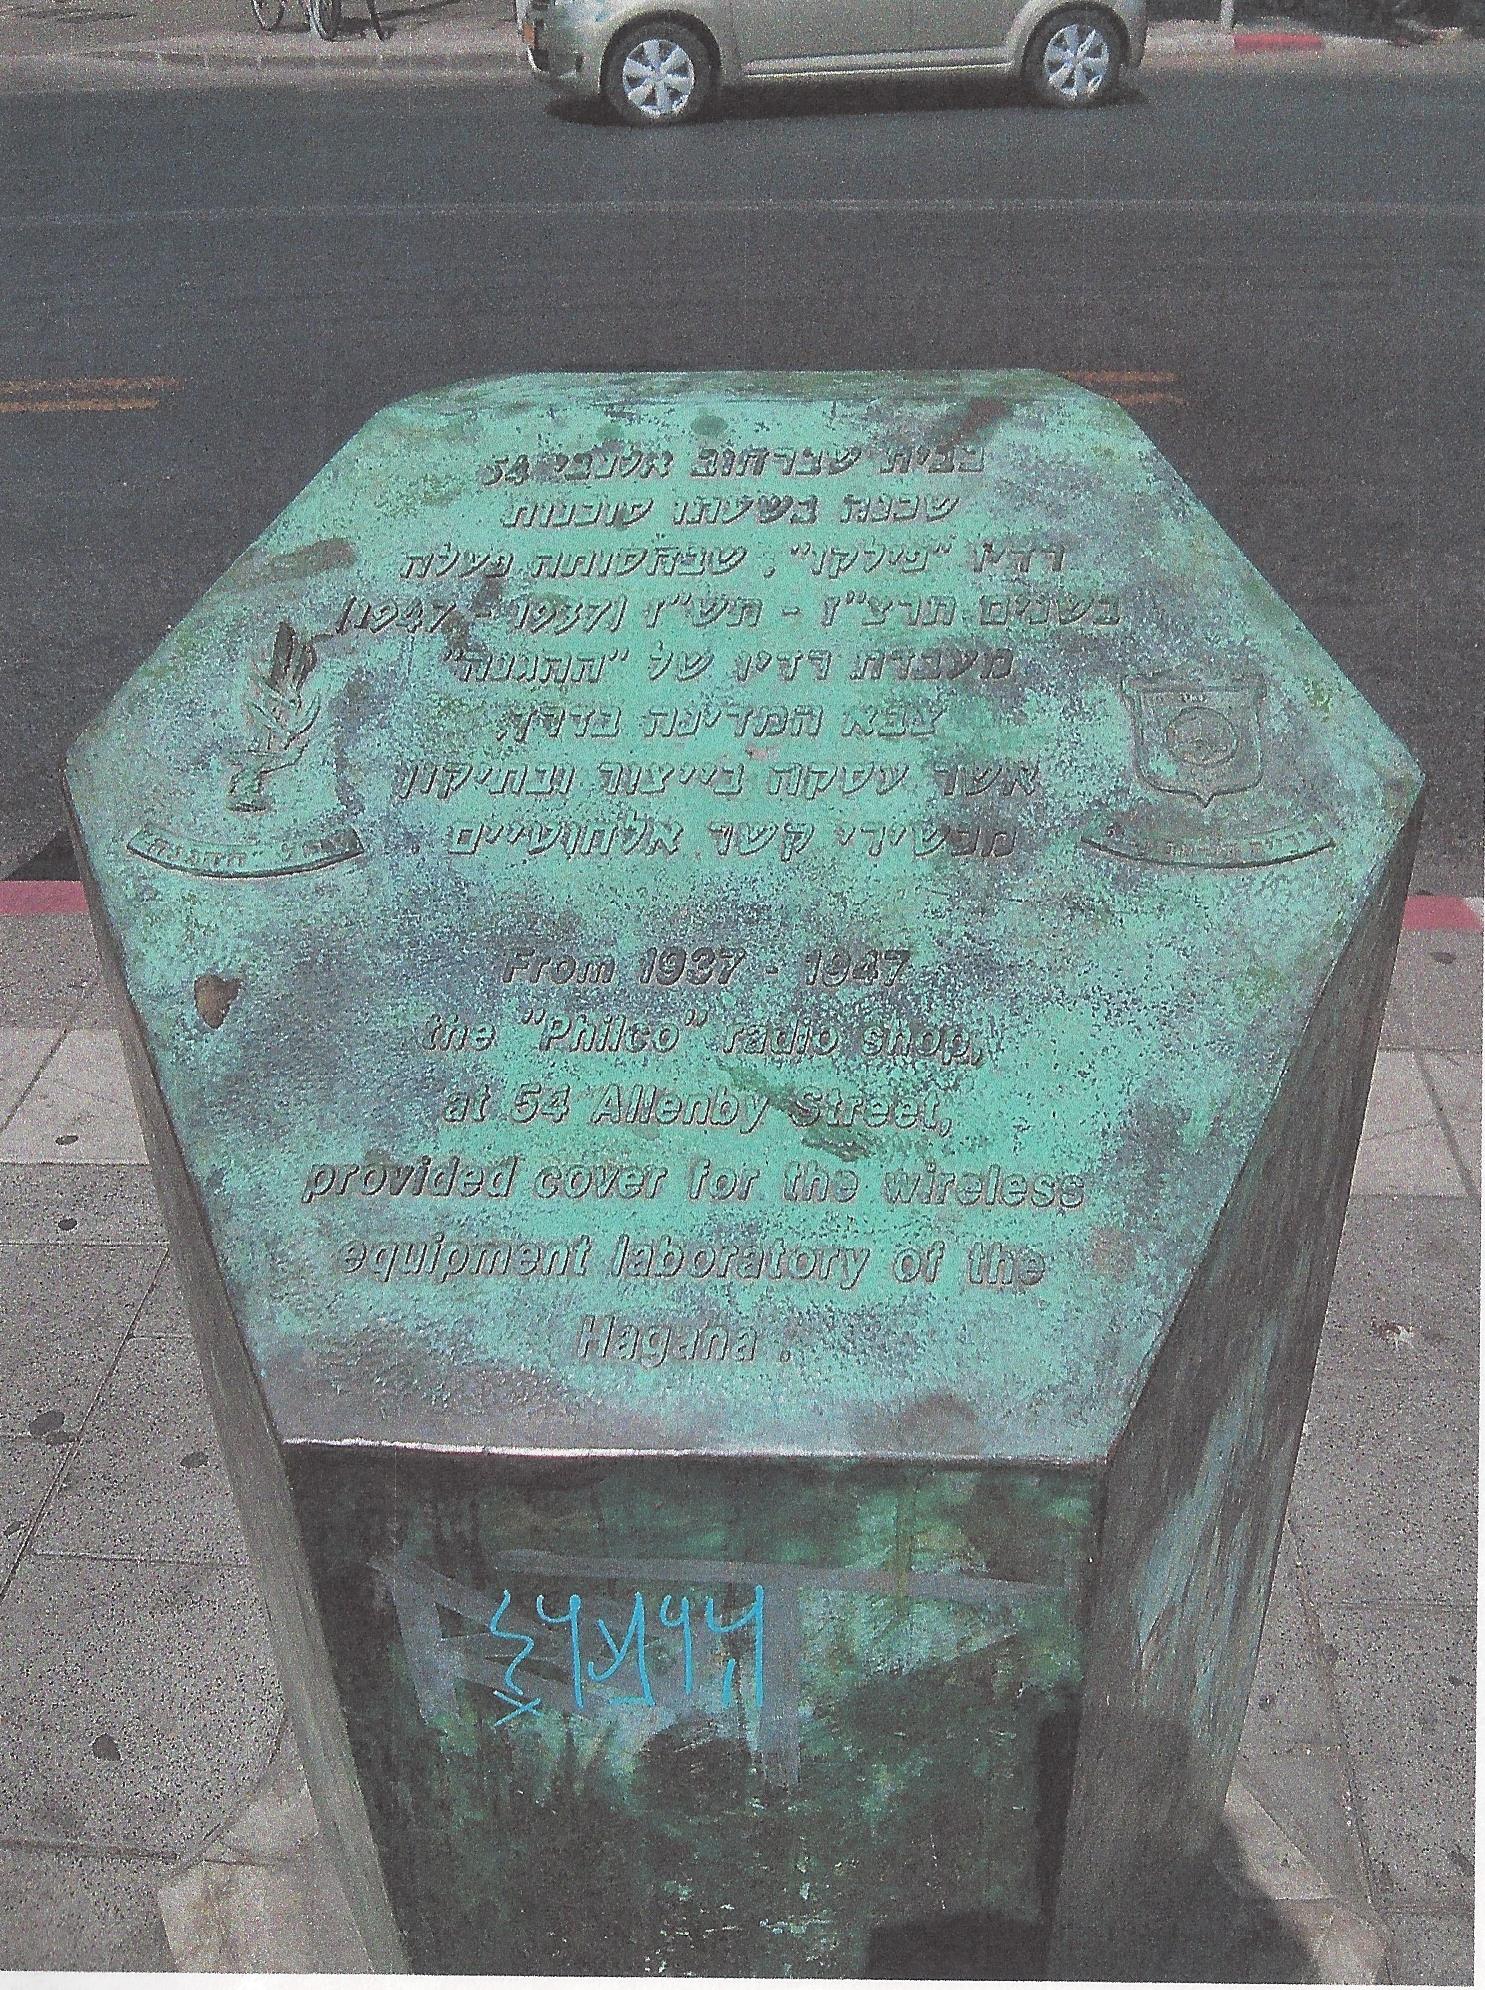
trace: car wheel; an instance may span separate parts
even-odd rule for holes
[[[677,22],[662,19],[646,22],[621,34],[610,47],[604,66],[604,95],[617,114],[631,125],[650,128],[677,125],[697,118],[712,92],[715,80],[714,65],[707,47],[693,31]]]
[[[1057,108],[1084,108],[1105,102],[1114,94],[1122,66],[1121,39],[1109,16],[1094,8],[1068,7],[1050,16],[1036,31],[1028,47],[1022,75],[1029,92],[1042,103]]]

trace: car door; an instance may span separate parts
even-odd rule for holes
[[[920,0],[731,0],[739,60],[745,72],[755,75],[884,67],[911,54],[915,41],[915,13]]]
[[[947,62],[955,60],[989,60],[1005,52],[1016,10],[1014,0],[915,0],[914,38],[921,55]]]

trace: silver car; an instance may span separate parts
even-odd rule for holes
[[[1017,75],[1038,100],[1056,107],[1079,108],[1106,102],[1114,93],[1121,73],[1142,61],[1147,27],[1147,0],[1096,0],[1095,4],[1066,4],[1066,0],[688,0],[671,8],[652,0],[518,0],[518,16],[531,68],[555,89],[575,96],[604,97],[623,120],[640,127],[674,126],[697,117],[718,88],[748,81],[919,76]]]

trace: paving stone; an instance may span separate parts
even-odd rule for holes
[[[1483,944],[1478,934],[1419,931],[1402,934],[1382,1026],[1381,1046],[1385,1049],[1406,1049],[1476,1051],[1480,1049]]]
[[[365,1974],[371,1966],[319,1831],[295,1743],[286,1723],[267,1774],[251,1798],[204,1849],[202,1857],[169,1876],[160,1888],[160,1903],[171,1951],[178,1969],[256,1973],[308,1971]]]
[[[29,1436],[20,1440],[0,1441],[0,1585],[7,1581],[19,1558],[28,1527],[37,1515],[64,1462],[59,1451]]]
[[[1328,1368],[1403,1377],[1425,1368],[1447,1369],[1464,1377],[1478,1373],[1480,1330],[1480,1241],[1478,1212],[1466,1198],[1356,1197],[1349,1206],[1322,1340],[1321,1364]]]
[[[60,1039],[60,1032],[55,1029],[2,1026],[0,1030],[0,1129],[6,1125],[24,1095],[45,1065]]]
[[[1422,1062],[1444,1116],[1460,1148],[1471,1187],[1477,1196],[1480,1190],[1481,1100],[1481,1057],[1477,1052],[1423,1053]]]
[[[166,1876],[158,1898],[175,1966],[184,1970],[234,1970],[254,1974],[308,1970],[363,1976],[371,1968],[319,1830],[293,1730],[285,1720],[265,1776],[247,1802],[202,1849],[201,1856]]]
[[[55,1241],[44,1245],[0,1245],[0,1437],[26,1437],[49,1449],[72,1442],[158,1270],[162,1254],[158,1245],[123,1247],[78,1247]]]
[[[1390,1937],[1388,1955],[1390,1981],[1395,1984],[1451,1985],[1475,1983],[1475,1968],[1473,1916],[1466,1912],[1446,1913],[1398,1912],[1387,1917]]]
[[[1289,1520],[1304,1559],[1312,1596],[1368,1603],[1465,1604],[1475,1593],[1477,1413],[1475,1389],[1452,1374],[1391,1361],[1385,1373],[1338,1372],[1323,1366],[1316,1374],[1289,1505]]]
[[[0,1669],[0,1838],[181,1855],[217,1828],[263,1774],[283,1714],[261,1604],[249,1575],[217,1566],[75,1559],[32,1554],[24,1560],[0,1610],[0,1643],[26,1660]]]
[[[1300,1743],[1285,1751],[1250,1753],[1245,1741],[1239,1752],[1234,1770],[1340,1896],[1363,1910],[1366,1903],[1365,1854],[1348,1798],[1348,1761],[1343,1747]]]
[[[68,1029],[0,1134],[0,1163],[144,1163],[143,1139],[131,1096],[118,1032],[112,1029]]]
[[[0,1965],[15,1970],[163,1971],[174,1968],[156,1895],[167,1861],[59,1849],[0,1846]]]
[[[0,1165],[0,1243],[66,1242],[76,1245],[157,1242],[163,1251],[164,1235],[156,1196],[147,1167],[132,1165],[59,1167],[44,1165]]]
[[[1352,1186],[1352,1195],[1465,1196],[1470,1186],[1461,1175],[1415,1053],[1395,1049],[1378,1053]]]
[[[233,1503],[194,1347],[179,1338],[131,1338],[121,1356],[102,1405],[72,1454],[34,1544],[37,1551],[203,1559],[246,1566],[247,1549]]]
[[[1466,1906],[1473,1900],[1473,1795],[1475,1616],[1473,1601],[1468,1609],[1322,1605],[1321,1617],[1333,1662],[1341,1719],[1360,1806],[1360,1822],[1376,1884],[1378,1905],[1386,1912],[1391,1902]]]
[[[1330,1881],[1241,1778],[1235,1776],[1228,1792],[1223,1829],[1213,1860],[1216,1877],[1224,1882],[1233,1906],[1248,1906],[1247,1924],[1229,1908],[1227,1917],[1236,1936],[1209,1958],[1215,1966],[1186,1972],[1197,1980],[1248,1980],[1376,1983],[1385,1948],[1385,1933],[1360,1894],[1337,1893]]]
[[[191,1340],[191,1330],[183,1296],[171,1261],[167,1256],[134,1323],[132,1331],[136,1336],[167,1336]]]
[[[107,985],[101,979],[83,994],[78,1008],[68,1020],[69,1029],[103,1029],[116,1030],[118,1026],[118,1012]]]
[[[372,1965],[356,1932],[323,1845],[317,1841],[294,1861],[234,1864],[203,1861],[164,1885],[160,1899],[162,1914],[172,1929],[171,1949],[180,1970],[260,1974],[369,1974]]]
[[[1479,936],[1441,932],[1410,932],[1402,935],[1382,1027],[1382,1048],[1476,1051],[1480,1050],[1482,995],[1482,957],[1485,953]]]
[[[291,1723],[286,1720],[281,1726],[269,1767],[246,1803],[223,1826],[203,1850],[204,1858],[229,1862],[291,1858],[318,1836],[318,1821],[307,1786],[301,1755]]]
[[[84,997],[100,980],[101,968],[89,918],[82,914],[7,917],[0,920],[0,1025],[63,1027],[72,1019]]]

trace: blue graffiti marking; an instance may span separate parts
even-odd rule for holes
[[[516,1670],[531,1654],[535,1647],[535,1639],[519,1631],[506,1631],[501,1628],[502,1620],[511,1603],[511,1592],[507,1588],[489,1622],[491,1636],[520,1644],[521,1648],[506,1664],[501,1685],[494,1688],[497,1698],[512,1709],[493,1724],[498,1728],[522,1715],[535,1713],[543,1705],[540,1695],[528,1698],[515,1676]]]
[[[705,1604],[705,1621],[707,1630],[720,1638],[727,1637],[751,1624],[755,1627],[753,1646],[754,1658],[754,1702],[761,1709],[765,1696],[764,1646],[763,1630],[764,1588],[755,1584],[753,1605],[730,1624],[719,1624],[716,1619],[713,1597],[707,1596]],[[723,1709],[731,1708],[736,1665],[735,1659],[729,1656],[723,1678]]]
[[[659,1607],[659,1621],[663,1627],[680,1630],[682,1634],[683,1674],[683,1692],[689,1697],[695,1689],[694,1656],[689,1599],[683,1596],[673,1615],[668,1613],[676,1600],[668,1593],[662,1596]]]
[[[545,1591],[536,1590],[526,1611],[507,1586],[486,1621],[488,1637],[502,1648],[493,1661],[480,1657],[471,1638],[417,1636],[419,1686],[425,1697],[435,1673],[442,1683],[459,1676],[489,1688],[506,1709],[494,1726],[540,1711],[589,1715],[624,1707],[659,1709],[675,1718],[704,1718],[707,1712],[729,1712],[741,1705],[740,1663],[748,1663],[753,1709],[762,1711],[767,1695],[763,1584],[754,1584],[750,1606],[729,1618],[709,1591],[694,1597],[666,1588],[655,1607],[644,1589],[630,1589],[614,1606],[606,1595],[586,1602],[580,1590],[569,1591],[564,1609],[549,1604]],[[416,1607],[404,1587],[399,1590],[408,1621],[435,1630],[437,1620],[411,1614]],[[472,1594],[441,1583],[448,1609],[455,1594]],[[549,1633],[566,1632],[560,1656]],[[751,1661],[738,1648],[743,1637],[751,1638]],[[529,1684],[522,1667],[539,1676],[541,1691]]]
[[[588,1665],[588,1677],[594,1684],[605,1684],[612,1679],[632,1650],[641,1691],[639,1695],[614,1693],[614,1703],[654,1706],[655,1700],[649,1676],[645,1637],[645,1611],[643,1594],[635,1592],[629,1621],[622,1644],[616,1643],[603,1617],[596,1618],[598,1629],[612,1655],[612,1662],[601,1672],[591,1660]]]
[[[535,1596],[535,1614],[541,1624],[554,1626],[566,1624],[570,1627],[570,1661],[574,1710],[581,1713],[584,1709],[582,1667],[579,1622],[582,1598],[577,1594],[570,1594],[566,1613],[551,1616],[546,1611],[544,1594]]]
[[[804,1595],[868,1596],[960,1605],[976,1614],[987,1640],[1015,1636],[1026,1610],[1056,1598],[1057,1589],[959,1569],[825,1568],[791,1564],[694,1559],[659,1562],[519,1548],[503,1551],[494,1563],[503,1576],[530,1585],[529,1617],[518,1602],[523,1586],[487,1592],[454,1580],[405,1550],[375,1567],[387,1582],[401,1626],[411,1681],[423,1719],[438,1726],[456,1713],[456,1687],[488,1690],[507,1711],[496,1726],[530,1712],[595,1720],[620,1713],[662,1725],[704,1724],[728,1714],[770,1784],[797,1786],[801,1762],[801,1600]],[[537,1584],[569,1583],[566,1610],[552,1611]],[[475,1635],[451,1633],[445,1620],[451,1613],[481,1626]],[[617,1621],[620,1608],[629,1611],[623,1634],[618,1637],[598,1609]],[[752,1604],[733,1617],[731,1599],[752,1590]],[[522,1667],[541,1680],[541,1695],[524,1685]],[[602,1591],[596,1607],[584,1608],[583,1589]],[[637,1693],[616,1690],[626,1666]],[[552,1633],[565,1630],[564,1650],[551,1651]],[[751,1663],[742,1643],[751,1634]],[[509,1658],[497,1646],[518,1646]]]

